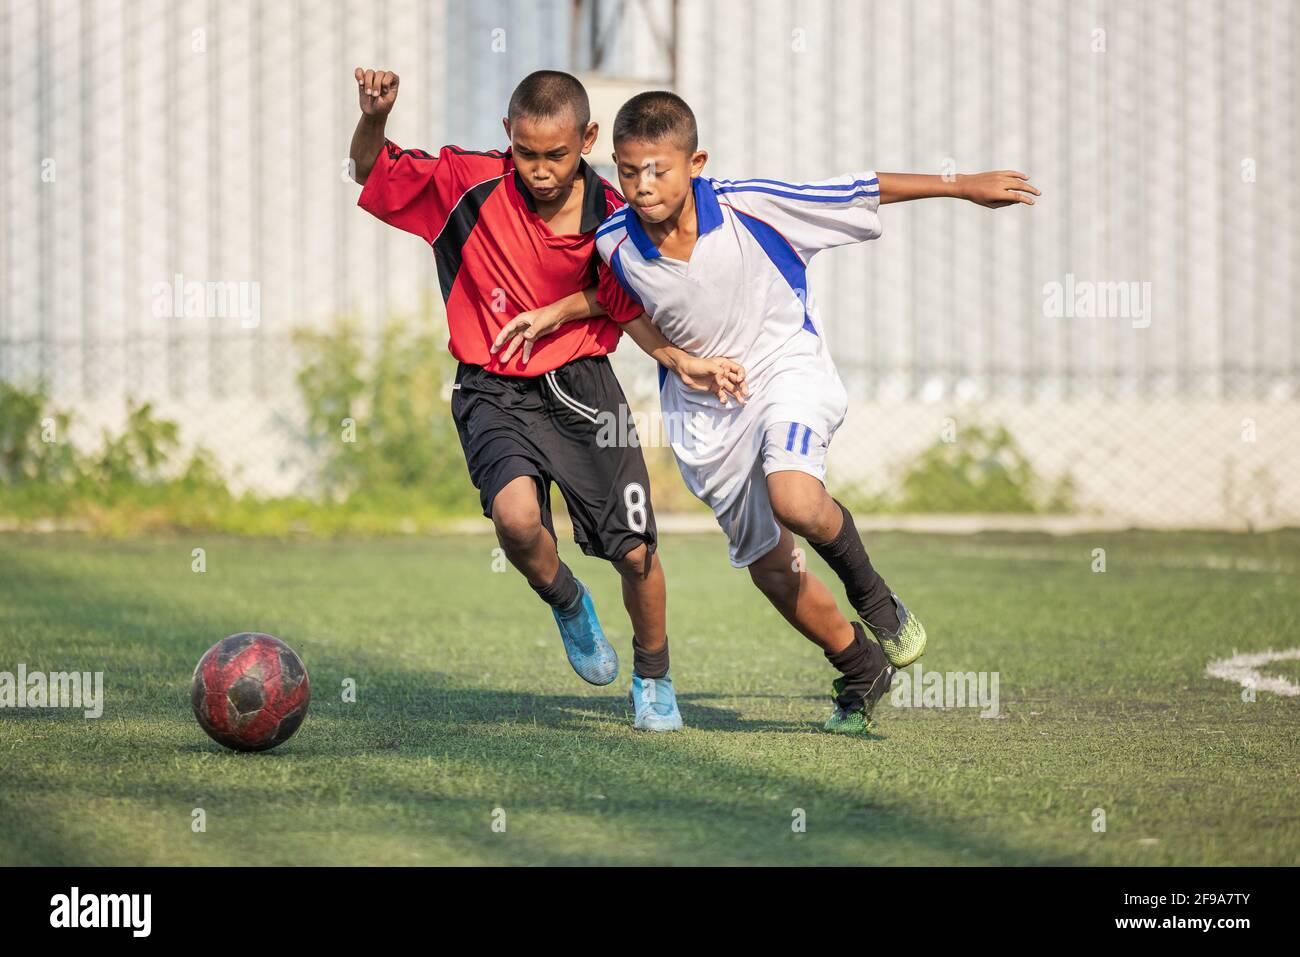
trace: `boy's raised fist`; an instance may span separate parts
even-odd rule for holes
[[[374,116],[386,116],[392,109],[398,92],[399,78],[394,72],[377,69],[365,69],[357,67],[353,73],[358,85],[360,108],[364,114]]]

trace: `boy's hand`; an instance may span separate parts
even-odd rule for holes
[[[623,323],[623,329],[641,349],[653,358],[664,368],[675,373],[689,389],[713,393],[725,407],[733,397],[741,406],[749,394],[745,369],[733,361],[724,357],[702,358],[693,356],[672,344],[643,312],[637,319]]]
[[[727,406],[731,397],[742,406],[749,394],[744,367],[725,357],[703,358],[682,354],[675,363],[674,370],[685,385],[692,390],[710,392],[718,398],[722,405]]]
[[[1034,205],[1033,196],[1041,195],[1040,191],[1029,183],[1027,175],[1021,172],[1006,170],[973,174],[957,174],[957,184],[959,196],[987,208],[998,208],[1018,203]]]
[[[490,353],[495,354],[505,345],[505,350],[498,358],[501,364],[507,364],[522,344],[521,365],[526,365],[530,358],[534,343],[537,339],[549,334],[563,324],[563,318],[557,311],[549,307],[522,312],[514,317],[501,329],[490,348]]]
[[[489,350],[494,355],[505,345],[507,350],[498,358],[503,365],[509,361],[519,347],[523,346],[520,366],[528,364],[535,340],[552,333],[567,322],[592,318],[605,315],[603,307],[599,304],[597,286],[592,286],[542,307],[520,313],[507,322],[498,334]]]
[[[361,111],[368,116],[387,116],[395,102],[399,85],[399,77],[391,71],[371,69],[367,70],[357,67],[353,74],[358,84]]]

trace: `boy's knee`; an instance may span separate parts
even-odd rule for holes
[[[812,501],[802,496],[779,497],[772,500],[773,512],[778,521],[792,532],[803,537],[814,536],[819,529],[821,508],[819,502]]]
[[[507,549],[526,549],[534,545],[542,531],[540,508],[534,503],[513,503],[493,509],[493,522],[501,545]]]
[[[654,566],[653,554],[644,542],[628,552],[621,558],[613,563],[624,578],[635,579],[643,579],[649,576]]]
[[[785,598],[798,593],[800,574],[792,567],[788,567],[783,563],[778,564],[761,560],[748,567],[751,580],[766,596],[777,598]]]
[[[814,542],[827,541],[836,534],[841,523],[839,506],[821,489],[821,494],[780,494],[772,496],[773,512],[779,522],[795,534]]]

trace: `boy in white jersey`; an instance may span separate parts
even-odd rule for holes
[[[806,263],[821,249],[879,237],[879,204],[935,196],[964,198],[992,208],[1031,200],[1038,192],[1021,173],[1004,172],[955,177],[858,172],[815,183],[797,184],[765,179],[711,180],[700,177],[708,155],[698,149],[695,119],[688,105],[673,93],[651,92],[632,98],[620,109],[612,131],[620,184],[629,205],[611,215],[597,231],[597,248],[614,273],[670,343],[694,356],[724,356],[742,365],[750,399],[743,406],[690,390],[661,370],[661,402],[674,454],[690,491],[712,507],[729,540],[732,565],[747,568],[755,584],[795,628],[819,646],[841,674],[832,687],[836,708],[824,727],[838,733],[864,733],[896,669],[919,659],[927,643],[924,629],[872,567],[850,514],[825,489],[825,454],[847,410],[847,395],[826,347],[823,328],[806,281]],[[792,533],[802,535],[844,583],[850,602],[877,640],[842,616],[829,590],[802,566]]]

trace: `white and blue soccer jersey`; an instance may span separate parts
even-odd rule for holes
[[[847,409],[847,395],[832,362],[806,272],[809,261],[822,249],[879,237],[879,185],[874,172],[864,172],[804,185],[765,179],[692,181],[699,236],[688,263],[661,255],[629,205],[616,212],[597,230],[597,247],[603,259],[670,342],[696,356],[730,358],[746,367],[751,396],[746,406],[724,405],[712,394],[694,391],[660,369],[660,398],[668,434],[684,480],[695,495],[709,504],[729,538],[731,563],[743,568],[776,546],[780,532],[768,501],[765,474],[787,470],[805,471],[824,481],[826,450]]]

